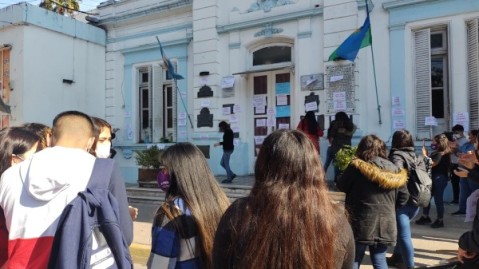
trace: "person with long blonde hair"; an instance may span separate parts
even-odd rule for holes
[[[152,246],[148,268],[161,268],[208,269],[212,268],[212,256],[214,236],[221,217],[231,203],[216,181],[209,167],[203,154],[197,147],[190,143],[178,143],[166,149],[161,158],[162,168],[158,177],[170,183],[166,191],[166,200],[158,210],[153,222],[152,235]]]
[[[235,201],[221,219],[215,238],[213,257],[214,269],[240,269],[294,269],[298,268],[313,269],[352,268],[354,256],[354,241],[351,228],[343,210],[331,201],[325,181],[324,172],[316,150],[309,138],[302,131],[292,130],[278,130],[266,137],[259,152],[255,166],[255,183],[249,196]]]

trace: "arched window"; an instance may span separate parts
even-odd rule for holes
[[[292,62],[291,51],[291,46],[282,46],[276,45],[278,46],[271,46],[262,48],[253,52],[253,66],[265,65],[281,63],[286,62]]]

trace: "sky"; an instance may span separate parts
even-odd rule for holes
[[[95,7],[101,3],[101,2],[105,2],[107,0],[79,0],[80,6],[80,10],[83,11],[87,11],[97,8]],[[0,0],[0,9],[10,5],[15,4],[21,2],[27,2],[30,4],[34,5],[38,5],[42,1],[40,0]]]

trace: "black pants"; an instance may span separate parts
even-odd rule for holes
[[[458,164],[452,164],[451,167],[451,171],[450,176],[453,194],[453,201],[457,203],[459,202],[460,187],[459,183],[461,178],[456,175],[455,175],[453,171],[458,168]]]

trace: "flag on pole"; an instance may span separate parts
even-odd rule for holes
[[[161,43],[157,36],[156,38],[160,46],[160,50],[164,64],[167,68],[168,72],[169,72],[173,79],[184,79],[184,77],[176,73],[173,65],[169,59],[166,55],[161,44]]]
[[[348,37],[329,57],[328,61],[345,60],[349,60],[354,62],[359,50],[372,44],[371,26],[370,24],[369,13],[368,13],[363,25]]]

